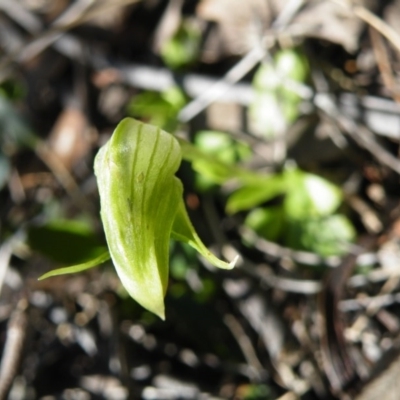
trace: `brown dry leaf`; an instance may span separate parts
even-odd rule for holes
[[[397,354],[397,357],[395,357],[393,362],[389,364],[388,368],[381,371],[377,378],[373,380],[363,388],[362,392],[356,397],[356,400],[373,400],[377,399],[384,400],[396,400],[399,398],[400,386],[399,374],[400,366],[400,359],[399,354]],[[398,350],[392,349],[391,351],[392,355],[396,355],[396,351],[398,353]]]
[[[232,55],[242,55],[249,51],[254,45],[255,40],[259,40],[266,27],[270,24],[272,17],[272,13],[268,2],[264,0],[249,0],[245,2],[241,0],[202,0],[199,4],[196,11],[198,16],[203,19],[217,24],[217,32],[212,32],[217,35],[217,39],[210,37],[210,41],[205,43],[205,51],[208,55],[209,59]]]
[[[275,19],[289,2],[289,0],[282,1],[270,0],[253,0],[245,2],[238,0],[202,0],[197,9],[197,15],[204,20],[213,22],[217,24],[216,31],[205,44],[205,50],[206,58],[212,61],[222,56],[242,55],[249,51],[271,25]],[[292,24],[296,31],[304,32],[304,36],[314,37],[342,45],[347,51],[352,52],[357,49],[360,35],[365,24],[347,8],[328,0],[308,0],[303,9],[299,11]],[[378,4],[376,0],[361,0],[356,3],[373,10]]]
[[[383,13],[383,18],[396,32],[400,34],[400,0],[394,0],[393,2],[386,7]]]
[[[49,147],[62,164],[70,171],[75,164],[89,152],[91,147],[90,138],[88,134],[88,125],[87,120],[83,112],[76,108],[72,107],[67,107],[59,116],[53,128],[49,138]]]
[[[242,112],[242,108],[239,104],[235,103],[219,102],[213,102],[206,110],[207,125],[212,129],[216,130],[232,132],[239,132],[243,129]]]
[[[294,19],[294,24],[302,26],[305,31],[305,35],[329,41],[341,45],[349,52],[354,52],[358,47],[358,43],[364,24],[359,18],[352,14],[350,10],[340,5],[328,0],[322,2],[319,0],[309,0],[307,7]],[[367,0],[363,0],[357,3],[369,9],[376,5],[376,1]]]

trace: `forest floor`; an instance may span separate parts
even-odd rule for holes
[[[56,0],[0,0],[0,400],[234,399],[239,400],[399,399],[400,389],[400,159],[400,0],[166,0]],[[241,191],[238,180],[218,177],[213,162],[184,162],[177,174],[184,184],[185,203],[195,227],[208,249],[228,261],[239,255],[237,266],[231,271],[216,270],[187,246],[171,241],[169,282],[166,297],[166,321],[162,321],[129,298],[110,262],[87,271],[38,281],[39,276],[54,268],[74,264],[97,246],[105,244],[93,161],[100,147],[105,144],[122,117],[136,117],[187,139],[214,158],[257,174],[264,174],[281,188],[271,195],[268,186],[257,202],[258,188],[250,185]]]

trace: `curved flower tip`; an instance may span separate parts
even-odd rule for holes
[[[239,258],[239,255],[236,255],[234,259],[228,264],[231,270],[232,269],[235,267],[235,266]]]

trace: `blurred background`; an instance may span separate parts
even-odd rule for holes
[[[400,136],[400,0],[353,0],[0,0],[0,399],[16,400],[233,399],[241,400],[399,399],[400,278],[399,140]],[[216,270],[187,245],[170,241],[170,280],[166,297],[166,322],[148,312],[128,296],[110,262],[81,273],[40,280],[36,278],[52,269],[77,264],[98,256],[106,245],[99,213],[99,200],[92,160],[121,119],[128,116],[155,125],[192,143],[177,174],[183,182],[185,205],[202,240],[218,256],[230,261],[239,253],[238,267],[231,271]]]

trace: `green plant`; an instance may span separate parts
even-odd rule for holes
[[[347,217],[336,212],[342,201],[342,193],[339,188],[321,177],[300,170],[294,167],[285,169],[282,173],[273,175],[257,182],[245,184],[228,198],[227,211],[231,213],[242,211],[249,211],[244,223],[266,239],[281,242],[288,247],[316,252],[322,256],[339,255],[346,251],[344,244],[352,241],[355,237],[355,230]],[[262,204],[277,199],[277,195],[282,197],[278,204],[268,205]]]
[[[230,158],[222,159],[224,147],[220,145],[218,154],[211,151],[205,152],[201,147],[182,141],[181,145],[184,152],[184,158],[191,162],[193,168],[202,179],[207,178],[207,183],[221,185],[232,180],[237,188],[230,195],[227,200],[226,209],[227,213],[232,214],[240,212],[246,212],[247,216],[244,222],[246,226],[254,230],[261,236],[269,240],[276,241],[288,247],[315,252],[322,256],[341,255],[346,251],[346,244],[354,240],[356,233],[351,221],[344,215],[337,212],[342,202],[342,192],[340,188],[320,176],[302,171],[294,166],[285,168],[282,172],[269,174],[257,172],[242,167]],[[233,144],[231,151],[236,148]]]
[[[187,214],[182,196],[183,190],[181,181],[174,175],[180,165],[182,157],[182,150],[178,141],[171,135],[157,127],[142,123],[134,119],[126,118],[118,125],[111,138],[100,150],[95,159],[95,172],[98,184],[101,206],[101,216],[108,246],[107,251],[84,263],[51,271],[41,277],[41,279],[61,274],[79,272],[97,265],[111,258],[123,285],[132,298],[144,307],[161,318],[165,319],[164,301],[168,280],[169,237],[189,244],[217,268],[232,269],[236,260],[231,263],[223,262],[212,254],[203,244],[194,229]]]
[[[255,74],[252,85],[255,93],[254,99],[249,108],[249,119],[254,133],[265,138],[273,138],[282,133],[287,125],[295,121],[299,114],[299,106],[301,99],[295,88],[305,82],[309,71],[307,60],[299,50],[290,49],[276,51],[273,60],[261,64]]]
[[[172,69],[180,69],[191,65],[198,59],[201,39],[201,31],[194,21],[185,18],[175,33],[161,48],[161,56],[166,65]]]
[[[178,125],[177,115],[187,102],[185,95],[179,87],[174,86],[160,92],[145,91],[133,97],[129,102],[127,106],[127,112],[129,116],[142,119],[150,124],[158,126],[169,132],[174,132]]]
[[[205,247],[192,226],[184,204],[182,183],[175,175],[183,157],[190,162],[197,173],[205,175],[211,183],[220,184],[234,179],[238,187],[227,200],[227,212],[249,211],[244,223],[267,239],[281,241],[290,247],[311,250],[323,255],[340,254],[343,250],[342,243],[354,239],[354,229],[346,217],[335,212],[342,200],[340,189],[318,176],[306,173],[296,168],[288,168],[281,173],[269,175],[252,171],[238,165],[234,159],[240,159],[239,153],[246,153],[247,149],[234,145],[224,136],[211,131],[200,138],[218,144],[219,156],[205,152],[193,144],[175,137],[156,127],[127,117],[118,125],[109,141],[100,150],[95,159],[95,168],[101,203],[101,217],[109,250],[91,238],[90,233],[74,225],[61,235],[74,234],[87,241],[86,260],[70,267],[53,270],[42,276],[41,279],[62,274],[79,272],[95,266],[111,258],[122,283],[129,295],[145,308],[164,319],[164,297],[167,289],[169,269],[169,246],[170,238],[189,244],[214,266],[225,269],[232,269],[236,261],[227,263],[217,258]],[[58,233],[59,225],[47,227],[41,234],[47,237]],[[284,200],[269,206],[263,203],[279,198]]]

